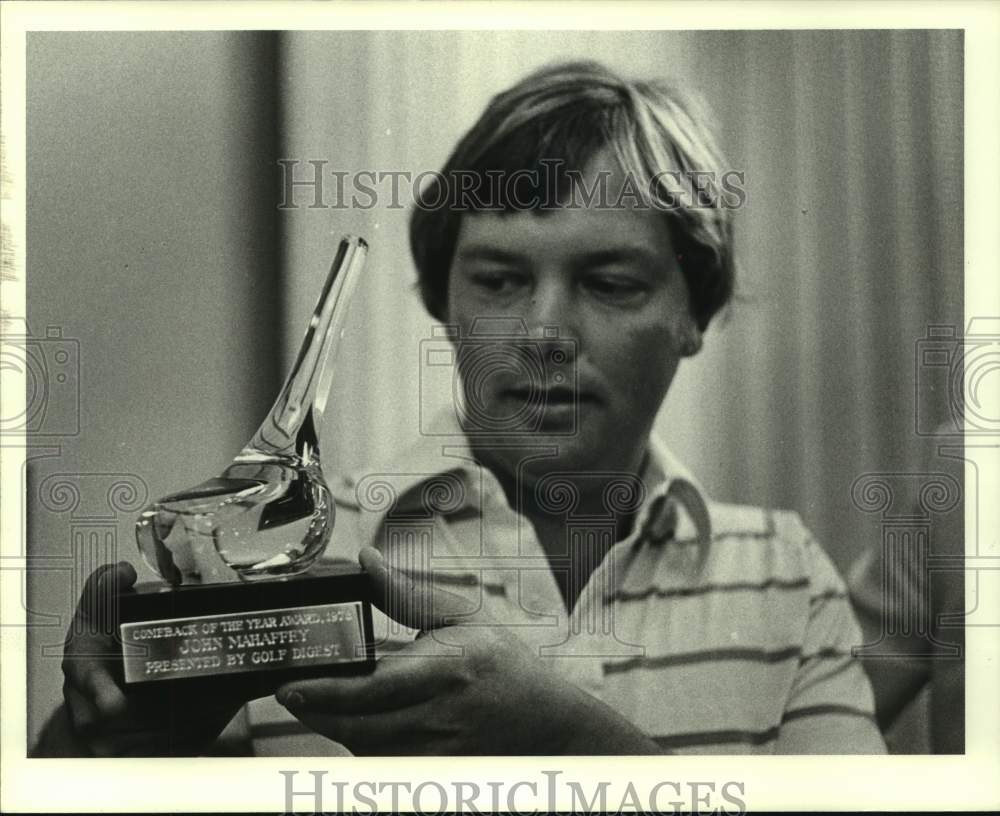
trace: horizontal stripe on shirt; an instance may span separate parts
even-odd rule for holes
[[[848,592],[837,590],[829,590],[810,597],[810,604],[816,604],[830,600],[846,600],[848,597]]]
[[[776,726],[760,731],[722,730],[669,735],[665,736],[653,736],[653,741],[662,748],[671,749],[677,749],[729,744],[746,745],[762,745],[776,740],[780,732],[780,727]]]
[[[773,578],[758,582],[739,582],[723,584],[707,584],[699,586],[666,588],[650,587],[641,591],[618,591],[607,600],[611,601],[638,601],[653,597],[661,598],[688,597],[716,593],[744,591],[789,590],[801,590],[811,586],[807,577],[795,579],[785,579]]]
[[[826,704],[805,707],[786,711],[781,719],[783,723],[806,717],[837,715],[861,717],[874,722],[874,715],[870,712],[846,705]]]
[[[636,669],[657,669],[703,662],[728,661],[746,661],[762,663],[776,663],[801,657],[801,647],[790,647],[774,651],[750,648],[716,649],[651,657],[638,657],[612,663],[605,663],[604,670],[606,674],[622,673]]]
[[[604,664],[604,670],[607,675],[641,669],[657,669],[706,662],[740,661],[760,663],[778,663],[798,657],[800,664],[813,659],[852,658],[851,652],[832,648],[824,649],[804,655],[800,647],[790,647],[779,650],[770,650],[749,648],[714,649],[650,657],[642,656]]]

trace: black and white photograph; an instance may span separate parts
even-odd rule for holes
[[[358,3],[236,4],[202,24],[189,4],[92,4],[66,24],[37,4],[6,3],[4,34],[3,465],[3,691],[5,810],[219,810],[531,812],[742,812],[762,807],[998,807],[996,676],[1000,594],[994,493],[1000,425],[1000,318],[995,231],[1000,182],[995,101],[997,6],[971,4],[953,22],[918,5],[913,15],[806,16],[823,4],[751,4],[727,23],[728,3],[705,3],[681,16],[643,4],[510,4],[502,26],[461,3],[377,3],[388,19]],[[91,780],[94,806],[74,805],[71,790],[27,788],[57,770]],[[205,785],[212,768],[248,782],[243,793]]]

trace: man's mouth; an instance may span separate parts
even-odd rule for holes
[[[590,392],[581,391],[564,386],[539,387],[517,386],[505,389],[500,394],[505,397],[525,402],[529,402],[542,406],[567,406],[580,405],[597,402],[597,396]]]

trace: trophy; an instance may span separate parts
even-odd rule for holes
[[[346,237],[340,244],[294,364],[275,403],[257,432],[220,476],[160,499],[144,509],[136,523],[137,544],[145,561],[164,583],[141,584],[119,595],[119,624],[125,684],[155,688],[152,684],[221,684],[259,692],[295,678],[370,671],[374,666],[370,583],[361,567],[311,569],[326,547],[334,528],[335,506],[322,472],[318,439],[331,380],[331,362],[341,337],[348,304],[365,262],[367,244],[360,238]]]

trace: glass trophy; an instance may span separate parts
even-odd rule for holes
[[[323,475],[318,441],[335,358],[350,300],[365,262],[368,247],[361,238],[347,237],[341,242],[292,369],[274,405],[250,441],[218,477],[164,497],[145,508],[136,522],[136,539],[144,561],[163,581],[140,585],[119,594],[119,622],[125,684],[221,682],[233,686],[274,687],[291,678],[370,671],[374,665],[370,585],[361,567],[313,569],[329,542],[335,523],[335,505]]]

